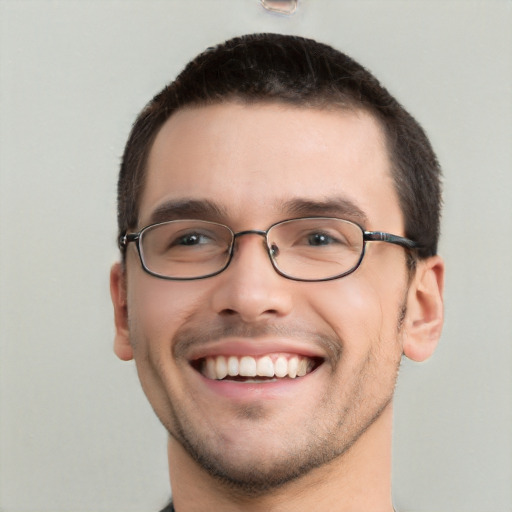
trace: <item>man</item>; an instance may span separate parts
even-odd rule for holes
[[[440,191],[438,163],[424,132],[368,71],[331,47],[298,37],[262,34],[235,38],[196,57],[177,78],[148,104],[136,121],[126,147],[119,180],[119,237],[122,259],[111,271],[111,290],[116,323],[115,352],[122,360],[134,359],[144,391],[169,435],[168,451],[174,508],[177,512],[206,511],[309,511],[392,512],[390,487],[392,398],[402,354],[419,362],[431,356],[442,330],[443,262],[436,253],[439,230]]]

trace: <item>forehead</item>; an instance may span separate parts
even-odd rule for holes
[[[277,104],[253,104],[224,103],[210,106],[183,109],[175,113],[159,131],[149,154],[146,179],[139,216],[141,225],[148,224],[155,210],[167,203],[189,201],[213,203],[217,208],[217,214],[225,220],[254,224],[255,219],[265,224],[287,218],[286,205],[309,202],[324,205],[342,203],[353,205],[371,222],[386,213],[389,221],[401,224],[401,216],[391,175],[388,155],[382,130],[373,117],[363,111],[300,108]],[[314,214],[323,214],[320,207]]]

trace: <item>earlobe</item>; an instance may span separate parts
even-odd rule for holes
[[[114,341],[114,353],[122,360],[127,361],[133,359],[133,351],[129,337],[127,306],[126,277],[121,263],[117,263],[112,266],[110,274],[110,290],[114,311],[115,330],[116,330]]]
[[[437,255],[418,262],[417,269],[409,290],[407,304],[407,314],[404,327],[403,348],[404,355],[415,361],[424,361],[432,355],[440,338],[444,317],[443,299],[444,277],[444,261]]]

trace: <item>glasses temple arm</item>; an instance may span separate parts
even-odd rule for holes
[[[121,250],[126,250],[127,246],[129,242],[137,241],[139,238],[140,234],[138,233],[123,233],[125,234],[119,236],[118,241],[118,245]]]
[[[407,238],[392,234],[384,232],[376,231],[364,231],[364,241],[381,241],[398,245],[412,249],[420,247],[417,243]]]

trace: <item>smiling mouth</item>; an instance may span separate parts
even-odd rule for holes
[[[313,358],[299,355],[281,354],[270,354],[258,357],[249,356],[221,355],[204,357],[193,362],[192,366],[205,377],[211,380],[235,381],[250,383],[276,381],[280,379],[294,379],[306,376],[323,363],[323,358]]]

